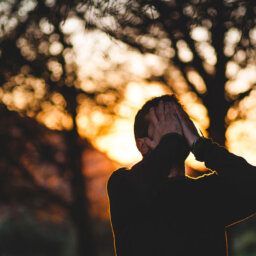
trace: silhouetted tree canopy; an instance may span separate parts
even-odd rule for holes
[[[69,213],[77,232],[79,254],[84,255],[94,255],[95,249],[92,240],[91,222],[89,215],[89,204],[86,194],[86,178],[83,172],[82,153],[89,145],[88,141],[80,137],[76,120],[80,105],[93,104],[107,110],[108,105],[96,96],[110,92],[116,96],[116,102],[121,97],[117,92],[116,88],[105,87],[95,92],[83,90],[77,78],[77,68],[74,58],[74,54],[69,35],[64,33],[61,27],[67,15],[76,15],[73,11],[69,14],[68,1],[36,1],[32,0],[18,1],[0,1],[0,79],[1,101],[8,107],[3,110],[5,114],[1,116],[2,125],[10,121],[10,133],[3,130],[1,136],[8,149],[3,154],[1,174],[4,182],[2,195],[7,197],[9,204],[12,200],[22,203],[28,203],[32,206],[34,201],[41,200],[43,205],[58,204],[65,208]],[[10,110],[16,111],[23,116],[32,117],[43,122],[48,114],[54,113],[48,127],[51,123],[60,130],[65,130],[60,135],[60,140],[54,140],[58,137],[56,133],[52,138],[49,131],[29,119],[18,127],[15,123],[17,118]],[[41,184],[40,169],[43,175],[47,173],[47,169],[54,171],[50,175],[58,179],[58,175],[62,175],[61,183],[66,187],[61,191],[55,186],[57,191]],[[55,159],[57,147],[63,147],[58,154],[59,160]],[[14,184],[20,176],[21,182],[20,187]],[[69,196],[70,201],[66,202]],[[54,145],[50,145],[52,140]],[[68,177],[66,181],[64,177]]]
[[[234,120],[227,117],[228,109],[237,108],[239,101],[250,94],[254,87],[253,83],[247,88],[234,93],[227,89],[227,82],[234,80],[239,70],[255,63],[256,27],[256,1],[224,0],[190,0],[182,1],[176,0],[136,1],[130,0],[128,1],[108,1],[108,5],[102,3],[99,7],[94,7],[92,13],[99,18],[89,19],[90,26],[100,28],[115,38],[120,40],[144,53],[152,53],[158,55],[171,65],[177,67],[189,88],[207,109],[210,120],[210,125],[208,131],[210,136],[220,143],[224,145],[226,124]],[[175,79],[171,78],[172,72],[168,66],[162,74],[153,76],[149,79],[163,82],[178,94],[182,93],[179,89],[174,87]],[[201,77],[202,81],[190,77],[191,70]],[[83,7],[87,10],[89,2]]]

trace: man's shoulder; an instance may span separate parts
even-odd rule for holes
[[[123,167],[119,168],[112,173],[109,178],[108,183],[113,181],[114,180],[125,179],[125,177],[129,176],[133,173],[142,166],[142,161],[141,161],[137,163],[136,164],[129,168],[127,167]]]
[[[124,167],[120,168],[114,171],[110,176],[107,183],[107,186],[108,192],[110,188],[114,186],[120,185],[123,182],[120,182],[124,179],[124,175],[125,177],[128,171],[129,172],[128,168]]]
[[[118,170],[113,171],[109,178],[108,182],[114,179],[118,179],[116,178],[121,177],[126,174],[129,170],[127,167],[122,167],[120,168],[116,169]]]
[[[107,187],[108,193],[111,191],[118,190],[123,187],[126,187],[132,181],[133,181],[136,176],[137,170],[141,170],[139,169],[143,168],[143,161],[141,161],[137,163],[130,168],[124,167],[118,169],[113,172],[110,176],[107,183]]]

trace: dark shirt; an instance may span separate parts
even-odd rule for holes
[[[111,221],[115,240],[115,247],[117,256],[186,256],[190,255],[205,256],[222,256],[227,255],[226,240],[226,227],[251,215],[256,211],[256,194],[255,190],[256,180],[256,168],[250,165],[242,158],[230,153],[224,148],[206,139],[201,140],[198,144],[195,153],[197,159],[204,161],[207,167],[215,171],[198,179],[186,177],[178,177],[168,178],[170,169],[184,146],[184,138],[178,134],[170,133],[163,137],[158,146],[146,157],[129,170],[122,168],[114,172],[109,179],[107,188],[110,202]]]

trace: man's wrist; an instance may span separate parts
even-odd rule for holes
[[[195,136],[193,137],[192,137],[187,140],[188,142],[189,147],[192,149],[194,146],[194,145],[196,142],[200,137],[201,136]]]
[[[192,141],[191,145],[190,148],[191,146],[191,151],[193,151],[193,149],[194,149],[196,144],[201,137],[195,137]]]
[[[205,161],[205,158],[209,149],[210,148],[211,148],[212,143],[211,139],[207,139],[204,137],[200,137],[193,143],[193,147],[191,148],[191,152],[194,154],[195,158],[199,161]]]

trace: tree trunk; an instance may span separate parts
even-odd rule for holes
[[[225,85],[227,80],[225,72],[226,72],[226,65],[228,60],[223,51],[224,47],[225,27],[224,28],[225,15],[223,7],[223,0],[215,0],[214,4],[217,10],[216,25],[212,27],[212,44],[215,48],[217,60],[215,68],[215,74],[211,78],[207,87],[208,93],[204,102],[205,106],[207,107],[210,120],[210,125],[208,129],[209,137],[219,144],[224,146],[226,140],[225,136],[226,128],[225,118],[228,110],[228,103],[225,97]]]
[[[225,144],[226,139],[225,136],[226,128],[224,124],[225,120],[225,116],[224,113],[220,113],[216,114],[217,113],[213,110],[212,112],[209,108],[208,111],[210,119],[210,125],[207,131],[208,131],[209,137],[213,139],[213,141],[218,143],[219,144],[224,146]]]
[[[71,131],[67,132],[67,139],[69,154],[69,162],[72,175],[71,184],[72,193],[73,199],[73,204],[71,208],[71,213],[77,232],[78,248],[79,256],[95,256],[96,254],[95,248],[93,240],[93,234],[90,220],[89,211],[89,201],[86,195],[86,186],[85,177],[83,174],[82,158],[82,154],[84,147],[81,142],[81,139],[78,133],[77,128],[76,120],[77,112],[77,93],[74,87],[63,87],[63,94],[65,97],[67,103],[67,107],[72,117],[73,121],[73,127]]]
[[[85,178],[82,171],[82,158],[81,160],[83,149],[79,142],[80,138],[78,134],[76,129],[73,128],[68,134],[68,142],[70,161],[70,165],[72,169],[72,185],[73,203],[71,209],[71,213],[74,224],[77,231],[78,249],[79,256],[85,256],[87,255],[92,256],[96,255],[93,240],[92,229],[90,221],[89,212],[89,203],[86,194]]]
[[[225,119],[227,114],[228,108],[228,104],[225,98],[225,94],[224,87],[226,81],[225,77],[222,77],[222,79],[218,79],[214,80],[211,86],[209,87],[208,94],[205,98],[203,102],[207,108],[210,121],[210,124],[208,130],[209,137],[219,144],[225,146],[226,136],[225,138],[226,126]]]

